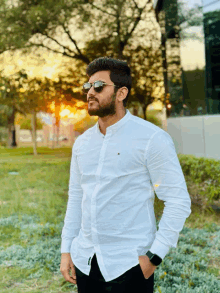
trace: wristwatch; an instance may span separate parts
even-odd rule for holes
[[[158,255],[154,254],[148,250],[146,254],[149,258],[152,264],[156,266],[158,266],[162,261],[162,260]]]

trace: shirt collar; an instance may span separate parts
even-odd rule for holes
[[[126,113],[124,117],[112,125],[108,127],[107,126],[106,133],[110,131],[113,132],[115,132],[120,128],[130,119],[131,115],[130,111],[127,109],[126,108]],[[99,125],[98,121],[97,120],[96,127],[96,131],[102,135],[104,135],[100,132]]]

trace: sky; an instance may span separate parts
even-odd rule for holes
[[[219,10],[220,8],[220,0],[203,0],[203,11],[206,12],[212,11],[215,10]]]

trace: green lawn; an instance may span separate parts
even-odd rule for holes
[[[31,292],[77,292],[76,286],[66,282],[59,271],[61,232],[66,209],[71,152],[71,148],[61,148],[52,150],[47,148],[38,148],[38,156],[34,157],[31,148],[6,149],[0,148],[0,241],[0,280],[0,292],[4,293]],[[161,266],[157,268],[155,278],[155,293],[209,292],[214,293],[220,292],[219,268],[217,265],[219,261],[220,223],[219,216],[206,211],[202,211],[194,205],[191,213],[180,236],[177,248],[171,249]],[[163,203],[156,199],[155,205],[157,224],[162,212]]]

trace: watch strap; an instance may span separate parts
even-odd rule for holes
[[[156,266],[158,266],[162,261],[162,260],[158,255],[154,254],[150,251],[148,250],[146,254],[149,258],[152,264]]]

